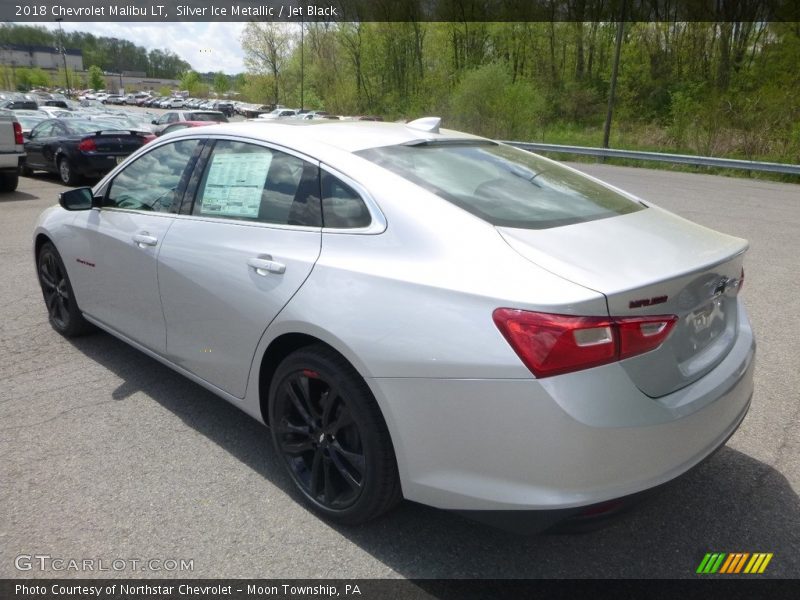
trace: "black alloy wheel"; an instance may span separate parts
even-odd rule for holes
[[[54,329],[63,335],[70,337],[83,334],[91,330],[91,326],[83,317],[75,301],[75,297],[64,264],[52,243],[47,242],[40,249],[37,262],[39,280],[48,314],[50,323]]]
[[[291,355],[277,368],[270,391],[270,421],[273,443],[296,486],[314,508],[332,519],[349,524],[362,523],[390,509],[401,497],[394,453],[385,423],[368,388],[352,367],[341,356],[324,346],[311,346]]]

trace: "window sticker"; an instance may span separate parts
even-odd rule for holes
[[[245,218],[258,218],[264,186],[272,157],[270,152],[259,152],[214,154],[209,170],[200,209],[200,214],[210,216],[219,216]]]

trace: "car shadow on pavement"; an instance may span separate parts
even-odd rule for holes
[[[25,192],[17,191],[12,192],[0,194],[0,203],[9,202],[31,200],[38,200],[40,197]]]
[[[583,534],[518,535],[469,521],[452,513],[406,501],[386,516],[359,527],[332,526],[343,536],[405,578],[546,578],[614,577],[621,578],[692,577],[706,552],[766,552],[775,553],[764,576],[796,577],[800,569],[800,500],[785,477],[776,469],[728,446],[645,502],[596,531]],[[180,418],[184,422],[294,498],[299,498],[273,451],[265,428],[226,402],[108,334],[100,333],[71,341],[77,349],[121,378],[123,382],[111,395],[119,401],[141,391]]]

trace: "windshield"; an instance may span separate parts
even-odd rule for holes
[[[364,150],[357,154],[409,180],[494,225],[530,229],[542,229],[616,216],[642,210],[644,206],[608,188],[543,157],[508,146],[487,142],[469,142],[389,146]]]

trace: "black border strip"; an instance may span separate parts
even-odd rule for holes
[[[342,22],[420,22],[427,21],[450,22],[613,21],[666,22],[685,21],[708,22],[767,21],[800,22],[800,3],[795,0],[4,0],[0,5],[0,21],[51,23],[57,18],[74,22],[155,22],[268,21],[291,22],[335,21]]]

